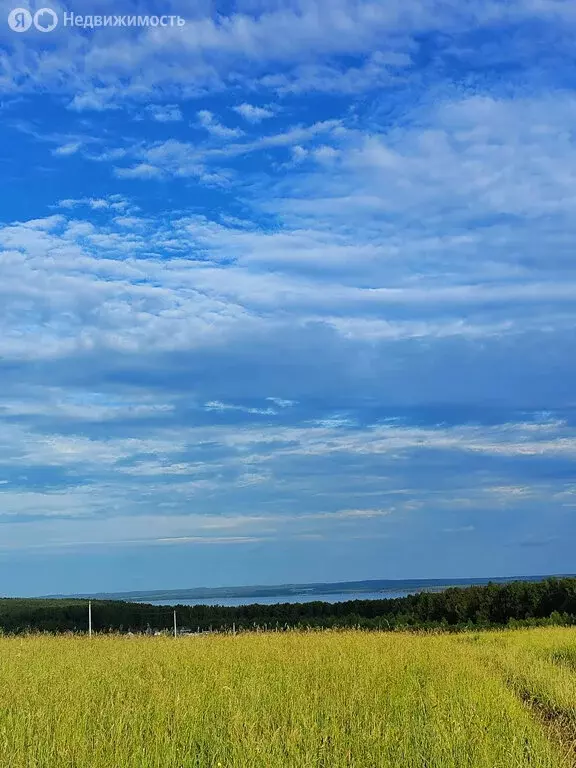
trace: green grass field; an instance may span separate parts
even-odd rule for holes
[[[488,768],[524,766],[547,768],[576,765],[576,629],[552,628],[453,635],[341,632],[202,636],[176,639],[163,637],[29,637],[0,639],[0,766],[10,768],[150,768],[324,766],[449,768],[453,767]]]

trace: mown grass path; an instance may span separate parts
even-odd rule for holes
[[[69,637],[0,638],[0,765],[12,768],[297,768],[355,766],[359,768],[513,768],[523,766],[550,768],[575,765],[571,727],[576,721],[576,631],[572,629],[538,629],[456,636],[347,632],[259,634],[181,638]],[[563,728],[553,734],[542,718],[542,709],[562,713]]]

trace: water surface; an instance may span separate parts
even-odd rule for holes
[[[333,603],[357,600],[377,600],[399,598],[422,591],[440,591],[440,588],[428,588],[424,590],[420,589],[386,590],[378,592],[368,592],[317,594],[294,594],[279,596],[222,597],[212,598],[197,598],[189,600],[155,600],[133,601],[155,605],[197,605],[234,607],[253,604],[270,605],[282,603],[295,603],[322,602]]]

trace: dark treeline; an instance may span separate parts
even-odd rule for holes
[[[477,586],[449,588],[437,593],[424,592],[402,598],[375,600],[355,600],[337,603],[315,602],[266,605],[256,604],[233,607],[196,605],[159,606],[120,601],[92,601],[92,624],[94,632],[138,632],[171,629],[175,607],[179,628],[194,631],[219,631],[263,629],[320,628],[408,629],[485,627],[547,623],[576,624],[576,578],[551,578],[540,582],[515,582]],[[19,633],[34,631],[57,632],[85,632],[87,628],[87,600],[63,599],[20,599],[0,598],[0,632]]]

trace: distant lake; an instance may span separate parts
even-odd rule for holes
[[[189,605],[234,607],[256,604],[267,605],[316,602],[337,603],[346,601],[395,599],[424,592],[437,593],[451,587],[463,588],[491,583],[502,584],[514,581],[539,582],[552,576],[513,576],[478,578],[383,580],[370,580],[350,582],[292,584],[246,587],[209,587],[186,590],[161,590],[75,595],[52,595],[47,598],[60,598],[71,597],[85,599],[123,601],[160,606]],[[559,578],[574,577],[573,573],[553,576]]]
[[[320,601],[330,603],[344,602],[355,600],[377,600],[399,598],[424,591],[442,591],[442,588],[419,588],[421,589],[387,590],[379,592],[336,593],[328,594],[294,594],[279,596],[245,597],[198,598],[190,600],[139,600],[134,602],[156,605],[197,605],[234,607],[253,604],[270,605],[282,603],[303,603]]]

